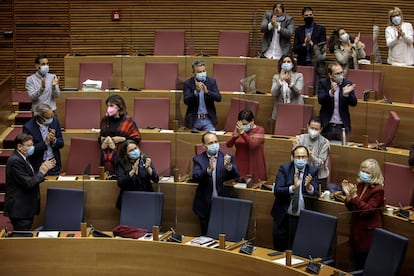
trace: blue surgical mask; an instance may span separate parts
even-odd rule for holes
[[[44,65],[40,66],[40,71],[42,75],[46,75],[49,71],[49,66],[47,65]]]
[[[291,71],[293,67],[292,63],[282,63],[281,68],[285,70],[286,71]]]
[[[249,124],[245,124],[247,125],[243,125],[243,129],[245,132],[249,132],[251,129],[251,125]]]
[[[206,81],[207,73],[205,72],[199,72],[201,73],[197,73],[196,76],[196,80],[198,81],[202,81],[202,82]]]
[[[46,119],[44,117],[45,122],[44,120],[43,125],[48,126],[53,122],[53,116],[52,118]]]
[[[341,75],[334,76],[334,80],[337,84],[341,85],[344,79],[344,77],[341,73]]]
[[[214,143],[216,144],[212,144],[207,146],[207,150],[208,154],[212,155],[216,155],[220,148],[220,147],[219,143]]]
[[[128,155],[128,157],[132,160],[137,160],[140,156],[140,148],[139,150],[138,148],[134,150],[129,152]]]
[[[349,34],[347,33],[345,33],[341,35],[341,39],[343,42],[347,42],[349,39]]]
[[[391,18],[393,24],[396,25],[400,25],[401,21],[401,16],[394,16],[393,18],[392,16],[392,20]]]
[[[29,156],[33,155],[35,148],[33,145],[31,147],[30,145],[27,149],[27,156]]]
[[[294,159],[294,164],[297,169],[302,170],[304,167],[305,169],[306,163],[307,165],[307,160],[303,159]]]
[[[372,176],[369,174],[365,172],[361,171],[359,173],[359,178],[361,182],[370,183],[372,179]]]

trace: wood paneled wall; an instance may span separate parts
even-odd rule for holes
[[[0,79],[4,79],[6,75],[13,75],[13,85],[16,90],[24,90],[25,77],[34,72],[34,57],[39,53],[46,53],[49,57],[49,61],[52,71],[64,77],[63,58],[67,53],[74,53],[90,55],[103,55],[128,54],[131,48],[134,52],[145,54],[153,54],[153,34],[155,29],[186,29],[186,54],[190,55],[202,52],[211,55],[217,55],[218,37],[218,30],[250,30],[250,55],[255,57],[260,49],[262,35],[259,29],[264,10],[270,10],[275,1],[235,1],[231,0],[213,1],[164,1],[160,0],[144,1],[122,0],[115,1],[49,0],[38,1],[30,0],[1,0],[0,5],[0,30],[14,30],[14,36],[9,40],[0,35]],[[354,35],[358,32],[371,35],[373,22],[380,26],[380,50],[383,58],[387,57],[387,47],[385,46],[384,31],[388,23],[387,14],[390,8],[397,5],[403,10],[405,21],[414,23],[414,12],[411,1],[394,1],[391,5],[389,1],[380,0],[354,1],[324,0],[312,2],[300,0],[301,1],[284,1],[286,12],[295,17],[297,26],[302,25],[301,11],[302,7],[311,5],[314,10],[316,22],[326,26],[329,35],[336,26],[342,26]],[[121,14],[121,21],[111,21],[111,11],[119,10]]]

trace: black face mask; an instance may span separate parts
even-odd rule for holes
[[[304,20],[306,26],[310,26],[313,22],[313,17],[305,17]]]

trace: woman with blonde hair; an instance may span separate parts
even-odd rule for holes
[[[380,166],[375,159],[367,159],[361,163],[359,173],[357,179],[358,184],[352,184],[347,180],[343,180],[342,185],[343,190],[346,196],[345,203],[348,210],[352,212],[351,223],[351,228],[349,240],[353,252],[356,269],[362,269],[364,265],[372,240],[375,227],[376,228],[382,227],[382,216],[384,204],[384,193],[383,184],[384,180]]]
[[[388,55],[387,62],[392,65],[404,66],[407,65],[414,65],[413,33],[413,28],[411,23],[405,22],[403,20],[403,16],[402,11],[397,7],[395,7],[388,12],[389,24],[385,31],[386,44],[388,48]]]

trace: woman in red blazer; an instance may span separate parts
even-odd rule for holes
[[[356,269],[361,269],[363,268],[372,240],[375,227],[376,228],[382,227],[382,219],[384,203],[384,194],[383,185],[384,179],[382,175],[380,166],[375,159],[367,159],[360,164],[360,171],[357,180],[359,184],[353,184],[344,179],[341,185],[346,196],[345,204],[348,210],[352,212],[350,238],[350,243],[353,250],[354,258]]]

